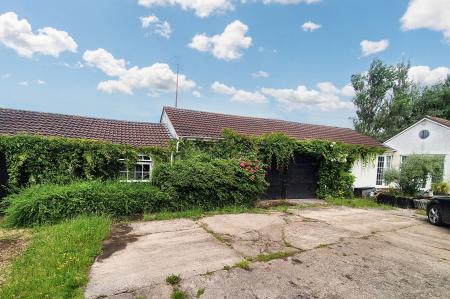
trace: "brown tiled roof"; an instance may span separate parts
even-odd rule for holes
[[[450,120],[445,119],[437,117],[431,116],[426,116],[426,118],[431,120],[448,127],[450,128]]]
[[[108,141],[115,143],[136,146],[167,146],[170,136],[168,131],[164,124],[123,121],[67,115],[0,108],[0,134],[31,134],[47,136],[52,136],[89,139]]]
[[[181,137],[204,138],[218,138],[224,128],[232,129],[242,134],[252,136],[256,136],[273,132],[284,132],[290,136],[300,140],[311,139],[321,139],[333,141],[339,141],[351,144],[357,144],[371,146],[382,146],[382,144],[375,140],[359,133],[351,129],[319,125],[314,125],[280,120],[250,117],[195,111],[191,110],[168,107],[164,107],[164,110],[167,114],[177,134]]]

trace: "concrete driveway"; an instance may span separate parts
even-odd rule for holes
[[[165,278],[171,274],[180,274],[182,278],[180,288],[188,294],[189,298],[195,298],[198,290],[204,289],[203,298],[428,298],[448,298],[450,291],[450,229],[446,227],[435,227],[428,224],[423,216],[415,216],[414,211],[402,210],[385,211],[327,207],[303,209],[290,208],[286,213],[221,215],[201,219],[197,221],[183,219],[179,220],[135,223],[115,227],[111,239],[106,242],[103,253],[92,266],[89,283],[85,293],[86,298],[108,297],[113,298],[170,298],[173,288],[165,283]],[[290,257],[263,262],[251,262],[249,270],[237,268],[223,269],[245,258],[256,260],[259,255],[276,252],[289,253]]]

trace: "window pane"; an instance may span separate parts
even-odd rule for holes
[[[141,165],[143,166],[143,178],[144,180],[148,180],[150,179],[151,165],[149,164],[145,164]]]
[[[385,157],[383,156],[379,156],[378,159],[377,168],[376,185],[383,185],[383,175],[384,167]]]
[[[387,169],[391,168],[392,162],[392,156],[386,156],[386,163],[385,168]]]

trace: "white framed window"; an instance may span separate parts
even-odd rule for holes
[[[135,181],[150,181],[153,165],[152,159],[148,156],[141,154],[138,159],[135,165],[129,168],[128,169],[124,159],[119,160],[124,162],[122,168],[120,171],[120,179],[124,181],[134,182]]]
[[[383,186],[384,184],[384,178],[383,180],[384,172],[387,168],[388,169],[392,168],[392,155],[388,155],[384,156],[378,156],[377,165],[376,184],[378,186]]]

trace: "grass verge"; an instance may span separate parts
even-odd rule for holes
[[[374,200],[367,198],[361,198],[345,199],[333,198],[329,198],[325,200],[328,204],[338,206],[345,206],[355,208],[364,208],[362,209],[373,208],[387,210],[391,210],[395,208],[389,205],[379,204]]]
[[[259,208],[252,208],[237,206],[226,206],[226,207],[219,209],[207,211],[200,208],[187,210],[183,211],[173,212],[163,212],[148,214],[149,213],[144,214],[143,220],[146,221],[170,220],[172,219],[187,218],[195,220],[199,219],[203,217],[216,215],[227,214],[255,213],[267,213],[267,211]]]
[[[110,223],[110,219],[106,217],[81,217],[56,225],[37,228],[26,251],[12,262],[9,276],[0,291],[0,298],[83,298],[83,288],[88,280],[88,270],[94,259],[101,250],[103,240],[108,236]]]

